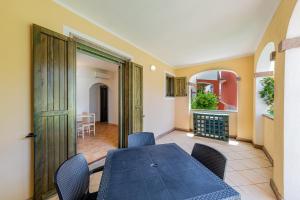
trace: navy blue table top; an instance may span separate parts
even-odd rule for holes
[[[160,145],[155,145],[115,150],[108,152],[101,181],[97,200],[185,200],[240,200],[240,194],[237,192],[204,166],[189,155],[176,144],[162,144]]]

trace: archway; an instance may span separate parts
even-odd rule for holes
[[[267,104],[264,102],[259,93],[263,88],[262,80],[267,77],[272,77],[274,72],[275,66],[275,58],[274,53],[276,49],[274,43],[270,41],[265,47],[261,53],[256,66],[255,87],[255,126],[254,143],[258,145],[262,145],[264,144],[263,133],[263,115],[268,113],[267,112],[268,108],[269,109]]]
[[[300,77],[299,79],[300,71],[300,48],[299,44],[300,38],[300,2],[298,1],[295,8],[292,16],[290,22],[287,33],[287,39],[296,38],[295,40],[298,41],[298,45],[294,45],[295,48],[288,48],[285,52],[285,64],[284,87],[284,157],[283,161],[284,169],[284,195],[285,199],[296,199],[299,195],[298,191],[299,191],[300,163],[300,150],[299,146],[300,142],[300,136],[299,132],[300,128],[300,103]],[[296,42],[292,44],[297,44]]]
[[[200,90],[206,93],[212,93],[217,97],[218,101],[218,105],[214,108],[207,108],[210,110],[216,110],[223,111],[221,110],[230,111],[236,111],[238,108],[238,77],[236,73],[232,71],[226,70],[209,70],[207,71],[199,72],[190,77],[189,82],[190,109],[206,109],[205,107],[193,108],[192,102],[194,98]]]
[[[233,71],[229,70],[225,70],[221,69],[209,70],[199,72],[190,76],[189,81],[189,108],[188,108],[190,115],[190,127],[194,127],[193,122],[193,113],[203,112],[215,114],[220,113],[224,114],[228,114],[229,118],[229,137],[237,137],[238,131],[238,106],[239,83],[240,77]],[[207,106],[202,107],[199,103],[195,108],[195,100],[203,97],[203,95],[205,99],[209,97],[210,99],[212,95],[214,99],[217,99],[217,104],[213,106],[205,107]],[[205,96],[208,92],[208,97]],[[199,92],[202,93],[199,96]],[[199,102],[203,102],[201,99]],[[206,104],[205,102],[202,104]]]
[[[94,83],[89,89],[89,112],[91,113],[95,113],[95,120],[98,122],[109,122],[109,116],[108,109],[109,111],[108,98],[109,94],[108,93],[109,88],[106,84],[100,83]],[[107,91],[105,95],[103,92],[105,87]]]

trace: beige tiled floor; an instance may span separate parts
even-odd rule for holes
[[[269,182],[272,175],[272,168],[270,163],[264,153],[260,150],[254,148],[250,143],[239,142],[232,140],[228,143],[223,142],[204,138],[196,137],[190,137],[193,135],[178,131],[174,131],[174,132],[164,137],[157,141],[157,143],[176,143],[189,153],[191,152],[193,147],[194,143],[202,143],[213,147],[221,152],[226,156],[228,160],[226,168],[225,177],[225,181],[234,188],[241,194],[242,200],[274,200],[276,199],[269,185]]]
[[[228,143],[197,137],[190,137],[193,135],[183,132],[175,131],[170,134],[158,140],[157,143],[161,144],[164,143],[176,143],[189,153],[192,151],[194,143],[202,143],[214,147],[225,155],[228,160],[225,175],[225,181],[234,188],[241,194],[242,200],[274,200],[276,199],[269,185],[269,181],[272,174],[272,168],[264,153],[260,150],[256,149],[250,144],[242,142],[239,142],[232,140]],[[91,191],[96,191],[99,186],[99,180],[102,175],[98,173],[91,177]],[[57,196],[51,199],[56,200]]]

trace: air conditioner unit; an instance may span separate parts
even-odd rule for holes
[[[112,78],[112,75],[109,73],[99,72],[95,72],[95,78],[108,79]]]

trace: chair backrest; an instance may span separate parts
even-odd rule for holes
[[[213,148],[210,147],[205,145],[196,143],[193,148],[191,156],[193,157],[200,162],[209,169],[215,174],[222,179],[224,179],[224,175],[226,164],[227,159],[226,158],[223,154]]]
[[[96,114],[94,113],[90,113],[90,122],[95,124],[95,118]]]
[[[131,134],[128,137],[128,147],[136,147],[140,146],[155,145],[155,141],[154,134],[150,132],[139,132]]]
[[[83,155],[84,154],[78,154],[63,162],[57,170],[55,174],[54,181],[57,192],[60,200],[77,200],[82,199],[88,194],[89,186],[89,170],[87,162]]]
[[[83,112],[82,115],[82,122],[85,123],[89,123],[90,121],[90,116],[89,112]]]

